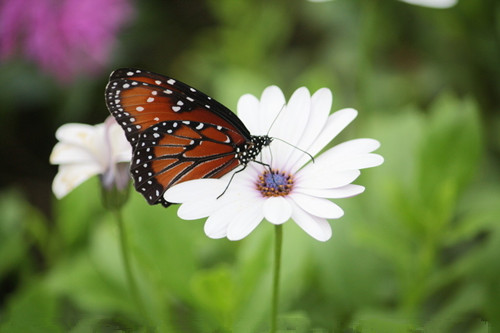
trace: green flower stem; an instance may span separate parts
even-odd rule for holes
[[[278,313],[279,293],[280,271],[281,261],[282,239],[282,225],[275,225],[275,234],[274,257],[273,276],[271,314],[271,327],[270,332],[275,333],[277,328],[277,317]]]
[[[378,5],[378,1],[370,0],[365,0],[361,2],[361,22],[360,33],[357,50],[357,81],[356,85],[357,93],[357,98],[359,105],[359,109],[364,110],[368,110],[369,109],[368,105],[372,86],[373,66],[375,46],[377,28],[377,23],[378,19],[377,15],[379,10]]]
[[[138,290],[135,278],[132,271],[130,258],[127,241],[126,233],[122,216],[121,209],[118,208],[113,210],[118,224],[120,240],[120,244],[123,262],[124,264],[127,281],[131,295],[136,305],[143,320],[147,319],[145,310],[144,305],[140,296]]]

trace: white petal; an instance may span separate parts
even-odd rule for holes
[[[338,111],[330,115],[325,126],[312,145],[309,147],[308,152],[314,156],[320,151],[342,131],[347,125],[354,120],[357,115],[357,111],[351,108],[347,108]]]
[[[224,216],[220,216],[220,214],[215,213],[210,215],[206,221],[204,225],[204,231],[207,236],[211,238],[216,239],[222,238],[227,236],[227,230],[228,226],[232,221]]]
[[[191,201],[181,204],[177,211],[177,215],[181,218],[185,220],[193,220],[203,218],[208,216],[218,209],[219,209],[222,204],[221,200],[211,198],[209,199],[202,199],[198,201]]]
[[[314,163],[310,163],[303,168],[300,172],[301,177],[305,178],[332,173],[339,171],[360,169],[377,166],[383,163],[384,159],[380,155],[374,154],[368,154],[367,152],[377,149],[380,145],[378,141],[371,139],[358,139],[342,143],[328,150],[315,159]]]
[[[287,221],[291,217],[292,209],[289,203],[285,198],[281,197],[270,197],[265,200],[263,207],[263,213],[266,220],[274,224],[281,224]]]
[[[279,149],[273,146],[273,152],[276,163],[273,166],[280,169],[288,169],[287,163],[294,152],[300,152],[293,146],[297,146],[300,139],[307,125],[310,113],[311,101],[310,94],[306,87],[301,87],[294,92],[287,105],[286,109],[280,115],[272,130],[270,135],[284,140],[287,144],[281,144]]]
[[[109,137],[111,149],[113,155],[111,159],[112,163],[126,162],[130,162],[132,157],[132,148],[130,144],[127,140],[124,132],[122,128],[118,124],[114,123],[109,130]]]
[[[318,163],[318,172],[328,172],[353,170],[357,170],[367,168],[378,166],[382,164],[384,160],[383,157],[377,154],[361,154],[363,155],[346,156],[330,162],[331,163]]]
[[[314,170],[307,165],[306,168],[302,169],[297,175],[295,180],[298,186],[308,188],[334,188],[344,186],[351,183],[353,181],[360,175],[360,170],[354,170],[334,172],[329,172],[328,169],[324,170],[320,170],[320,172],[314,172],[319,169],[314,169]],[[308,171],[312,170],[312,172]]]
[[[308,151],[310,147],[318,135],[319,135],[326,124],[332,103],[332,95],[330,90],[326,88],[322,88],[315,92],[311,98],[311,105],[308,122],[307,122],[304,133],[297,144],[297,147],[303,150]],[[293,156],[290,156],[288,170],[294,172],[311,159],[309,156],[296,148],[293,152]]]
[[[59,199],[65,196],[72,190],[89,178],[100,173],[102,168],[96,164],[89,163],[87,164],[63,165],[59,167],[59,170],[54,179],[52,185],[52,189],[56,197]]]
[[[345,198],[352,197],[361,193],[366,189],[362,186],[353,184],[349,184],[344,186],[336,188],[310,188],[294,187],[293,192],[295,192],[313,196],[317,197],[328,198]]]
[[[332,160],[329,163],[332,161],[337,161],[339,157],[346,156],[362,154],[366,154],[372,152],[380,147],[380,143],[376,140],[372,139],[361,138],[363,139],[356,139],[347,141],[339,144],[329,149],[323,153],[315,159],[315,163],[321,163],[325,160]]]
[[[455,0],[400,0],[402,1],[410,4],[427,7],[436,8],[449,8],[455,5],[459,1]]]
[[[278,137],[292,145],[296,145],[302,134],[308,121],[310,109],[310,94],[306,87],[301,87],[294,92],[287,104],[286,108],[280,114],[273,127],[270,135],[274,137]]]
[[[99,161],[99,163],[103,168],[105,170],[109,168],[110,152],[109,142],[106,137],[105,132],[105,127],[103,123],[93,126],[84,124],[70,123],[61,126],[56,132],[56,136],[61,143],[69,145],[72,145],[81,152],[82,156],[87,152],[87,154],[91,155],[93,160]],[[62,160],[65,158],[58,155],[58,159]]]
[[[89,150],[84,147],[74,145],[63,142],[58,142],[54,147],[49,158],[51,164],[61,164],[84,163],[90,163],[94,162],[97,164],[99,164],[98,158],[89,151]],[[102,172],[106,168],[102,165]]]
[[[295,202],[299,206],[307,212],[313,215],[318,217],[330,219],[334,219],[339,218],[344,215],[343,210],[337,205],[329,200],[321,198],[318,198],[298,193],[294,193],[291,197]]]
[[[258,114],[259,106],[259,100],[254,96],[250,94],[244,94],[239,100],[237,105],[238,115],[242,121],[247,127],[249,131],[253,134],[259,133],[260,129],[258,122],[259,118],[259,112]]]
[[[286,101],[284,96],[281,90],[276,86],[271,86],[266,88],[263,92],[261,97],[260,104],[258,122],[260,129],[258,132],[251,134],[258,135],[263,135],[267,133],[270,129],[273,122],[276,118],[278,114],[286,105]]]
[[[262,201],[255,201],[249,202],[246,200],[239,200],[230,202],[211,214],[205,224],[205,233],[212,238],[220,238],[226,236],[231,240],[238,240],[243,238],[249,234],[260,222],[263,218],[262,209]]]
[[[327,241],[331,237],[332,233],[331,227],[326,219],[325,219],[310,215],[301,208],[294,203],[293,208],[292,218],[296,223],[300,227],[307,233],[314,238],[320,241]]]
[[[232,241],[241,240],[253,231],[260,223],[263,219],[262,207],[260,204],[255,206],[247,206],[247,208],[238,215],[233,215],[238,218],[232,222],[229,226],[227,232],[227,238]]]
[[[196,179],[177,184],[167,190],[164,194],[164,199],[169,202],[178,203],[190,202],[202,200],[208,197],[215,198],[224,192],[227,183],[220,179]]]
[[[66,143],[79,145],[87,147],[93,142],[95,136],[100,132],[104,133],[104,124],[95,125],[95,126],[85,124],[73,123],[65,124],[58,128],[55,135],[58,140]]]

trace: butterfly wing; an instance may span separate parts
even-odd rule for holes
[[[179,81],[159,74],[137,69],[118,69],[111,74],[109,83],[106,88],[106,103],[111,113],[125,130],[128,139],[134,147],[138,134],[148,128],[162,121],[178,121],[183,120],[203,122],[222,126],[236,133],[247,142],[250,138],[250,133],[241,121],[235,114],[220,103],[201,92]]]
[[[168,203],[163,200],[163,192],[175,184],[188,180],[204,178],[217,178],[236,168],[240,163],[234,152],[234,143],[229,131],[225,128],[206,123],[187,121],[165,121],[153,126],[140,134],[138,143],[134,151],[131,172],[134,179],[136,189],[142,194],[150,204],[161,203],[167,207]]]
[[[250,141],[250,134],[244,125],[235,114],[221,104],[195,89],[179,81],[158,74],[136,69],[119,69],[111,74],[106,90],[106,102],[110,112],[125,131],[128,140],[133,147],[133,159],[131,165],[131,170],[136,190],[143,194],[150,204],[162,203],[165,207],[170,204],[163,199],[163,193],[173,185],[187,180],[203,178],[218,178],[234,169],[241,163],[237,155],[237,149]]]

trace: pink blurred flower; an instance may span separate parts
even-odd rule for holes
[[[5,59],[13,56],[18,52],[58,78],[65,81],[69,80],[79,73],[94,73],[105,66],[109,59],[119,29],[131,18],[132,8],[128,0],[0,0],[0,58]]]

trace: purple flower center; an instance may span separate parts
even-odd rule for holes
[[[285,196],[289,194],[293,187],[293,177],[285,172],[280,172],[277,170],[270,170],[272,172],[266,171],[260,175],[256,185],[257,185],[257,189],[261,192],[264,197],[268,197]]]

